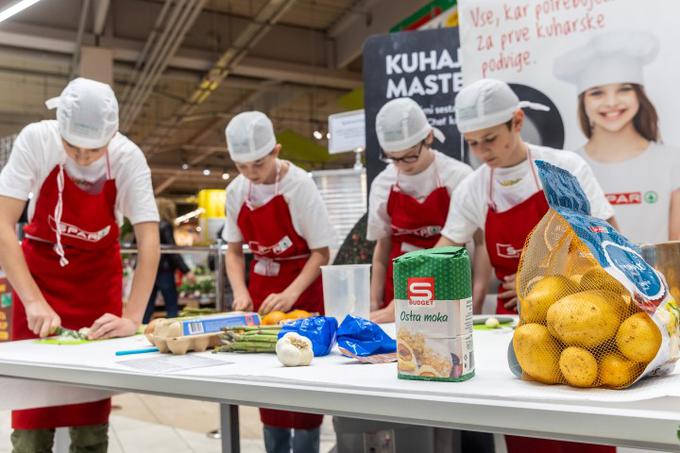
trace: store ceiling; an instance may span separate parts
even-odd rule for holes
[[[196,0],[45,0],[0,25],[0,137],[14,133],[30,122],[53,117],[44,107],[43,100],[56,95],[79,68],[72,63],[86,46],[113,49],[114,67],[114,88],[121,104],[121,130],[141,146],[151,166],[156,193],[181,196],[209,187],[223,187],[222,173],[236,173],[225,157],[224,127],[233,115],[248,108],[268,112],[284,144],[298,147],[288,155],[309,168],[334,168],[352,165],[354,156],[329,157],[325,151],[326,142],[313,139],[312,131],[325,128],[328,115],[349,108],[340,101],[348,93],[361,87],[361,46],[368,35],[386,32],[391,26],[428,2],[419,0]],[[0,9],[15,1],[0,0]],[[189,169],[181,170],[182,163],[189,163]]]

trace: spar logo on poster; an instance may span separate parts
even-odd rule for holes
[[[433,277],[416,277],[407,279],[407,293],[410,304],[422,305],[424,302],[433,301],[435,296],[435,281]]]
[[[613,205],[638,205],[643,203],[643,201],[648,204],[655,204],[658,200],[659,196],[656,191],[648,191],[643,194],[642,192],[606,193],[606,197],[609,203]]]
[[[607,193],[606,197],[609,203],[613,205],[621,205],[642,204],[642,196],[641,192],[628,192],[626,193]]]

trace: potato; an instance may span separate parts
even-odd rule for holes
[[[575,247],[572,251],[571,246],[565,265],[565,272],[570,276],[577,274],[582,275],[586,272],[594,267],[595,260],[592,255],[586,256]]]
[[[516,357],[523,371],[532,378],[541,382],[549,384],[558,383],[562,381],[558,363],[560,351],[559,346],[555,340],[551,337],[546,327],[539,324],[532,323],[519,326],[515,331],[513,337],[513,346]]]
[[[617,281],[603,269],[599,267],[593,267],[578,278],[580,291],[594,290],[598,289],[618,293],[622,297],[628,313],[632,313],[636,310],[629,292],[621,283]]]
[[[547,326],[550,333],[563,343],[569,346],[578,346],[589,348],[595,347],[613,337],[616,333],[620,323],[620,318],[618,314],[620,309],[621,299],[619,295],[608,291],[595,290],[581,292],[564,297],[550,307],[547,314]]]
[[[585,349],[577,347],[569,347],[563,350],[559,360],[559,366],[563,376],[570,385],[577,387],[589,387],[593,385],[598,375],[598,365],[596,359],[590,352]]]
[[[631,384],[642,370],[639,368],[639,364],[629,360],[620,354],[616,353],[611,353],[604,356],[601,360],[599,366],[599,379],[601,384],[613,387],[622,387]]]
[[[616,343],[619,349],[624,356],[629,359],[636,362],[649,362],[655,357],[661,344],[661,334],[658,328],[651,318],[646,313],[637,313],[624,320],[618,330],[616,337]]]
[[[584,274],[573,274],[569,276],[569,279],[576,284],[580,286],[580,283],[582,279],[583,275]]]
[[[536,322],[540,323],[545,322],[548,309],[554,303],[561,298],[577,291],[578,287],[575,283],[563,276],[557,275],[547,276],[537,281],[530,289],[524,298],[520,298],[520,311],[523,322],[533,323]]]
[[[622,294],[627,292],[621,283],[620,283],[606,271],[600,267],[594,267],[584,273],[580,280],[580,291],[595,290],[606,290]]]

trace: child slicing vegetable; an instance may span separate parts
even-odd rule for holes
[[[118,132],[118,104],[111,86],[91,80],[79,78],[70,82],[59,97],[47,101],[48,108],[57,108],[57,120],[37,122],[26,126],[17,137],[8,162],[0,175],[0,263],[15,290],[12,308],[12,340],[49,336],[61,327],[73,330],[89,327],[89,339],[98,339],[133,335],[139,326],[152,288],[160,254],[158,228],[159,217],[154,200],[150,172],[142,151],[132,142]],[[71,427],[71,451],[105,452],[108,444],[108,421],[112,400],[106,399],[97,402],[12,411],[12,446],[15,453],[51,451],[56,427]],[[137,267],[128,301],[124,309],[122,302],[122,270],[118,225],[123,216],[128,217],[134,228],[139,250]],[[14,229],[27,203],[29,223],[25,228],[25,238],[20,246]]]

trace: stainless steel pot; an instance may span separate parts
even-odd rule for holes
[[[677,301],[680,294],[680,241],[671,241],[655,244],[646,244],[641,246],[643,258],[651,265],[665,276],[673,296]]]

